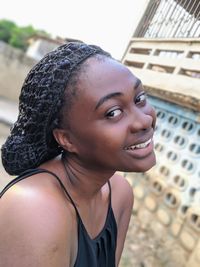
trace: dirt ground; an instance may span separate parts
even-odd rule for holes
[[[169,244],[171,242],[168,236],[163,237],[161,233],[159,240],[154,234],[150,229],[142,229],[138,218],[136,214],[133,214],[131,219],[123,253],[122,256],[119,267],[186,267],[185,263],[186,256],[183,251],[178,247],[176,243],[173,242]]]

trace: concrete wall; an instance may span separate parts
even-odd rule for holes
[[[144,12],[147,8],[151,1],[152,0],[138,0],[140,1],[135,1],[134,6],[133,14],[132,19],[132,32],[133,32],[132,37],[132,39],[137,31],[138,25],[140,25],[144,19]],[[127,46],[122,57],[123,58],[127,53],[128,47],[129,45],[127,41]]]
[[[169,39],[139,38],[131,38],[128,48],[122,62],[129,67],[132,72],[138,77],[140,78],[144,86],[149,94],[157,97],[177,104],[181,106],[186,107],[195,111],[200,111],[200,96],[199,92],[200,84],[200,42],[199,38],[175,38]]]
[[[36,62],[36,61],[26,56],[21,50],[12,48],[12,47],[0,41],[0,97],[4,97],[10,100],[14,101],[18,101],[18,99],[22,84],[28,72]]]
[[[134,204],[133,213],[126,242],[125,251],[123,257],[124,261],[128,262],[127,267],[135,266],[152,267],[200,267],[200,192],[199,188],[200,174],[200,167],[199,163],[200,155],[200,133],[199,114],[170,102],[154,97],[149,97],[148,99],[151,105],[155,108],[157,116],[156,130],[154,136],[154,146],[157,160],[157,164],[150,170],[144,173],[125,173],[124,175],[133,187],[134,195]]]

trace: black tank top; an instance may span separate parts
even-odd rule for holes
[[[117,226],[111,204],[111,186],[109,181],[108,183],[110,192],[109,195],[109,203],[106,220],[103,228],[96,238],[91,239],[82,221],[76,206],[73,200],[69,194],[65,187],[57,175],[52,172],[42,169],[31,169],[33,170],[28,170],[13,180],[2,190],[0,194],[0,199],[6,191],[13,185],[18,182],[32,175],[45,172],[50,174],[54,176],[58,181],[61,187],[64,191],[70,200],[75,210],[77,215],[78,229],[78,248],[77,257],[75,262],[74,267],[115,267],[115,256],[117,240]]]

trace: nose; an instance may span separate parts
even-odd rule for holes
[[[156,118],[155,109],[154,111],[153,107],[149,106],[146,108],[145,109],[139,108],[135,106],[136,107],[133,107],[130,118],[130,128],[131,132],[135,133],[136,132],[146,130],[152,128],[154,129],[155,128]]]

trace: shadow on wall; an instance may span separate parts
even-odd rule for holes
[[[0,148],[4,142],[6,138],[9,134],[10,128],[16,120],[18,112],[18,100],[22,84],[27,74],[36,62],[37,61],[29,57],[22,51],[14,48],[1,41],[0,42]],[[13,178],[8,175],[5,171],[0,160],[0,190]]]
[[[13,101],[17,102],[22,84],[27,74],[36,62],[34,59],[28,57],[25,53],[18,49],[16,49],[12,47],[1,41],[0,42],[0,97],[3,97]]]
[[[2,165],[2,163],[0,160],[0,192],[3,188],[13,177],[11,178],[5,171]],[[10,126],[9,126],[4,123],[0,122],[0,147],[1,147],[3,143],[4,143],[6,138],[9,134],[9,130]],[[0,155],[1,157],[1,153],[0,151]]]

